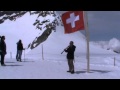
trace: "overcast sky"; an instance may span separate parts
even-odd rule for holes
[[[103,40],[107,41],[113,38],[116,38],[120,40],[120,11],[88,11],[88,21],[89,27],[90,37],[90,41],[103,41]],[[59,11],[58,13],[62,14],[62,13],[66,11]],[[84,31],[80,31],[83,32],[84,34]]]
[[[120,11],[88,11],[88,19],[89,29],[90,37],[90,41],[107,41],[113,38],[116,38],[120,40]],[[2,29],[6,30],[4,29],[9,28],[11,27],[6,27],[5,25],[5,27],[1,25],[1,31]],[[56,11],[60,14],[61,14],[65,12],[67,11]],[[29,25],[29,19],[27,20],[28,21],[23,21],[24,22],[23,24],[25,24],[25,23],[26,22],[27,25],[28,23]],[[33,23],[35,19],[36,18],[33,18]],[[85,33],[85,31],[82,31],[80,32]],[[3,24],[8,24],[6,23],[5,23]],[[12,21],[11,23],[13,23]],[[15,27],[17,27],[16,25]]]

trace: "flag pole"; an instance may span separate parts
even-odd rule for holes
[[[89,52],[89,37],[88,24],[88,20],[87,11],[84,11],[84,22],[85,26],[86,36],[87,48],[87,53],[86,57],[87,61],[87,71],[89,74],[90,68],[90,62],[89,55],[90,57]]]

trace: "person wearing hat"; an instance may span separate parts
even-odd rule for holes
[[[74,54],[76,47],[77,46],[75,46],[73,41],[70,41],[69,46],[65,49],[63,50],[67,53],[67,57],[69,69],[67,72],[70,72],[72,75],[74,72],[74,62],[73,64],[74,58]]]

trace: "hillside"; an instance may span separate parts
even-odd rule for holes
[[[37,16],[36,15],[30,16],[28,13],[23,16],[23,17],[18,19],[14,22],[8,20],[4,23],[1,26],[0,34],[6,36],[7,52],[8,53],[7,56],[10,57],[10,52],[12,52],[13,58],[16,53],[16,43],[20,38],[23,42],[24,48],[27,48],[29,44],[35,40],[35,38],[41,35],[44,31],[43,29],[42,31],[37,29],[33,26],[33,23]],[[52,31],[51,33],[46,40],[37,47],[32,50],[32,51],[28,49],[25,51],[26,55],[29,51],[29,55],[31,53],[42,53],[41,47],[43,44],[44,53],[54,53],[59,55],[63,50],[63,49],[67,47],[70,41],[73,40],[75,45],[77,46],[76,53],[76,55],[80,55],[80,53],[86,54],[86,43],[85,36],[80,32],[79,31],[71,34],[64,34],[64,29],[61,25],[56,28],[56,32]],[[100,51],[104,51],[102,52],[102,54],[105,54],[103,52],[109,52],[112,53],[112,52],[106,50],[100,49],[102,48],[97,47],[94,45],[90,44],[90,53],[96,53],[94,50],[98,49],[98,51],[97,53],[101,53]],[[53,18],[54,17],[49,17],[49,16],[45,18],[47,18],[51,19],[52,22]],[[58,50],[56,53],[56,49]]]

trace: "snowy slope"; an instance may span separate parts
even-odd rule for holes
[[[25,14],[22,18],[19,18],[15,21],[8,21],[10,20],[5,21],[2,25],[1,23],[0,36],[5,35],[6,37],[7,51],[8,55],[11,51],[13,55],[14,54],[16,53],[16,41],[17,43],[19,39],[21,39],[23,43],[24,48],[27,48],[29,44],[30,43],[39,35],[41,35],[44,30],[41,31],[41,30],[36,29],[35,25],[34,27],[33,24],[35,21],[37,17],[37,15],[32,15],[30,16],[29,13]],[[46,17],[46,18],[53,19],[53,16],[52,18],[49,16]],[[41,21],[45,19],[45,18],[41,18]]]
[[[26,47],[38,34],[42,32],[43,31],[36,30],[34,26],[33,27],[33,23],[36,18],[36,16],[29,16],[27,13],[26,15],[14,22],[8,21],[1,25],[0,34],[0,35],[4,35],[6,36],[7,50],[8,53],[5,58],[5,61],[6,67],[0,66],[0,79],[90,79],[112,79],[116,78],[119,79],[120,77],[120,59],[119,54],[116,54],[111,51],[106,50],[99,47],[91,43],[90,44],[90,73],[86,73],[87,69],[86,50],[86,44],[85,37],[80,31],[70,34],[64,34],[64,29],[62,26],[58,26],[55,33],[54,30],[47,40],[31,51],[27,53],[23,52],[22,58],[22,62],[18,62],[15,60],[16,48],[16,42],[20,39],[24,40],[23,41],[24,47]],[[75,58],[75,64],[74,62],[75,68],[75,74],[71,75],[72,74],[65,72],[69,69],[68,68],[66,57],[66,53],[61,54],[64,48],[68,46],[71,40],[73,40],[75,45],[76,45]],[[44,59],[43,61],[42,54],[42,44],[43,46],[43,55]],[[116,60],[115,67],[114,65],[114,56]],[[10,57],[10,53],[8,52],[12,52],[12,58]]]
[[[20,39],[22,39],[24,47],[25,49],[28,45],[28,44],[34,40],[36,36],[40,35],[44,30],[42,31],[35,29],[34,25],[33,27],[33,22],[35,21],[37,16],[36,15],[32,16],[28,15],[30,14],[28,12],[26,15],[21,18],[17,19],[14,23],[14,21],[7,21],[1,25],[0,35],[5,35],[6,37],[7,50],[8,54],[7,55],[9,58],[10,54],[9,54],[11,51],[14,56],[16,53],[16,42]],[[85,54],[86,52],[86,41],[84,35],[82,35],[79,31],[71,34],[64,34],[64,30],[63,26],[58,26],[55,33],[54,30],[52,33],[46,41],[38,46],[38,47],[31,51],[30,53],[40,53],[41,55],[42,44],[43,46],[44,55],[46,53],[53,54],[51,53],[55,54],[60,55],[60,54],[63,50],[65,48],[68,46],[70,41],[73,40],[75,45],[77,46],[76,51],[77,52],[75,52],[77,56],[81,54],[81,53]],[[105,53],[110,51],[104,50],[95,46],[91,44],[90,47],[90,53],[100,53],[104,54]],[[50,18],[49,16],[48,18]],[[112,53],[111,51],[110,53]],[[94,51],[95,50],[97,51]]]
[[[33,50],[28,53],[29,54],[34,54],[34,55],[39,53],[41,56],[42,52],[42,44],[43,46],[43,51],[45,56],[47,54],[51,56],[54,55],[52,56],[57,55],[59,55],[57,56],[62,55],[60,54],[64,49],[65,48],[69,45],[69,43],[71,40],[74,41],[74,46],[75,44],[77,48],[76,49],[75,55],[78,56],[81,54],[84,55],[82,54],[86,54],[86,40],[84,35],[79,31],[78,31],[74,33],[68,34],[64,34],[64,28],[62,26],[58,26],[56,30],[56,32],[52,32],[52,33],[47,40],[47,41],[44,42],[37,47]],[[95,44],[90,44],[90,54],[107,54],[105,53],[111,54],[115,54],[111,51],[108,51],[94,45]],[[64,53],[62,54],[64,55],[66,54]]]

